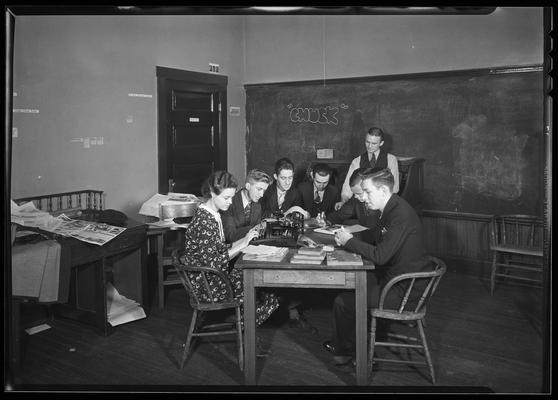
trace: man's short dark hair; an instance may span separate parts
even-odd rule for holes
[[[367,131],[367,135],[380,137],[381,141],[385,140],[384,139],[384,133],[382,129],[378,127],[372,127]]]
[[[372,168],[369,173],[363,176],[363,180],[370,179],[374,186],[379,187],[383,185],[386,186],[390,189],[390,192],[393,192],[394,181],[394,177],[390,170],[386,168]]]
[[[278,160],[277,160],[274,168],[275,174],[279,175],[282,169],[283,170],[292,170],[294,174],[294,163],[288,158],[282,158]]]
[[[314,165],[312,169],[313,175],[317,174],[323,176],[325,176],[330,175],[331,177],[332,171],[331,169],[327,164],[323,163],[319,163],[315,165]]]

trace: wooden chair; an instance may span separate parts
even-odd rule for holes
[[[446,265],[442,260],[429,256],[430,261],[435,265],[432,271],[402,274],[390,280],[382,290],[378,307],[369,309],[371,320],[369,355],[369,372],[372,374],[373,362],[389,362],[407,364],[415,364],[428,366],[432,382],[435,383],[435,376],[432,362],[424,330],[427,303],[435,291],[441,278],[446,270]],[[396,321],[416,321],[416,325],[420,338],[391,333],[387,333],[387,339],[394,339],[399,341],[376,341],[376,327],[378,318]],[[374,351],[376,347],[391,347],[413,349],[418,349],[417,353],[421,355],[426,360],[416,360],[396,358],[382,358],[374,357]],[[391,309],[385,308],[384,303],[389,292],[395,290],[395,286],[406,285],[405,293],[397,309]],[[416,296],[418,290],[422,290],[420,297]],[[413,300],[414,296],[418,299]]]
[[[525,215],[500,215],[492,217],[491,224],[491,238],[490,249],[492,253],[491,284],[491,295],[493,295],[496,281],[496,277],[517,280],[522,282],[541,283],[543,268],[543,246],[542,233],[543,221],[540,217]]]
[[[232,285],[228,277],[220,271],[207,267],[199,267],[186,265],[180,262],[180,255],[183,250],[175,249],[172,253],[173,265],[185,289],[188,294],[193,312],[182,357],[180,369],[182,369],[189,354],[192,340],[195,337],[202,337],[235,334],[237,335],[239,368],[244,370],[244,358],[243,341],[241,317],[241,302],[234,299],[234,294]],[[208,293],[210,292],[209,283],[210,280],[217,277],[226,283],[226,301],[215,301],[213,298],[208,301],[200,298],[194,288],[191,278],[191,274],[201,274],[201,281]],[[213,324],[205,324],[201,321],[203,313],[234,308],[236,312],[236,318],[234,322],[229,322]]]

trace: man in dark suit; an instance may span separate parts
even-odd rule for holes
[[[340,190],[336,187],[329,184],[332,173],[330,168],[327,164],[319,163],[314,165],[310,174],[311,181],[301,182],[298,187],[302,197],[302,206],[310,215],[310,217],[315,217],[319,214],[326,215],[333,211],[335,205],[340,199]]]
[[[259,202],[271,182],[271,178],[263,171],[256,169],[252,169],[247,174],[244,188],[236,192],[233,198],[231,206],[225,211],[221,211],[225,241],[231,243],[245,236],[250,229],[260,223],[262,219],[262,208]]]
[[[352,174],[349,180],[349,184],[353,195],[347,202],[345,202],[339,210],[327,214],[326,218],[326,222],[332,224],[344,224],[346,225],[359,224],[370,229],[357,233],[356,237],[366,242],[371,242],[375,231],[378,225],[380,214],[380,210],[372,210],[367,206],[364,192],[361,185],[363,177],[380,168],[370,169],[372,168],[358,168]]]
[[[422,226],[419,218],[414,209],[403,199],[393,192],[394,178],[389,169],[382,169],[364,176],[361,184],[369,207],[380,211],[380,220],[372,242],[368,243],[357,239],[351,234],[343,230],[335,234],[335,242],[349,251],[357,253],[374,262],[377,269],[367,275],[368,297],[368,307],[378,307],[381,290],[390,279],[404,273],[431,270],[432,266],[426,257],[424,249]],[[324,343],[325,348],[332,353],[337,364],[348,364],[351,360],[351,352],[354,348],[355,308],[355,299],[354,292],[344,292],[337,295],[333,308],[333,341]],[[400,287],[391,298],[386,298],[385,306],[396,306],[404,294],[404,288]]]
[[[292,186],[294,175],[294,164],[289,158],[282,158],[276,161],[274,171],[274,181],[265,192],[260,202],[262,206],[264,217],[269,217],[278,212],[282,214],[286,215],[293,211],[301,211],[302,201],[301,195],[297,188]],[[309,214],[304,216],[309,217]]]

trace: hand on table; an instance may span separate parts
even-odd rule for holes
[[[334,234],[335,241],[338,246],[344,246],[348,240],[349,241],[352,237],[353,239],[353,235],[345,230],[344,228],[343,228],[338,231]]]
[[[335,211],[339,210],[343,205],[345,203],[342,201],[335,203],[334,208]]]

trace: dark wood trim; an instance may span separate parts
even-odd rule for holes
[[[160,66],[156,66],[156,73],[157,79],[169,79],[182,81],[192,83],[198,83],[210,86],[214,85],[220,87],[226,88],[228,83],[228,77],[223,75],[217,75],[217,74],[188,71]]]
[[[166,161],[167,153],[167,135],[161,133],[166,132],[165,118],[159,117],[166,114],[168,100],[166,95],[167,89],[167,79],[162,77],[157,76],[157,146],[158,181],[158,193],[168,193],[168,181],[166,182],[168,174],[168,169]]]
[[[244,85],[245,89],[261,87],[286,86],[317,85],[356,83],[366,82],[381,81],[403,80],[408,79],[422,79],[458,76],[478,76],[495,74],[512,73],[540,72],[544,67],[540,64],[508,66],[475,69],[459,70],[429,72],[402,74],[371,76],[366,76],[346,78],[327,79],[298,81],[282,82],[262,83],[248,84]]]
[[[451,219],[472,221],[489,222],[493,218],[493,214],[479,214],[473,213],[455,212],[449,211],[427,210],[422,210],[422,217],[437,217],[447,219]]]

